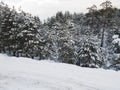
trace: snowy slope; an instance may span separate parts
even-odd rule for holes
[[[1,54],[0,55],[0,90],[120,90],[120,72],[113,71],[100,69],[94,69],[82,68],[77,66],[65,64],[50,62],[52,61],[36,61],[25,58],[8,57],[8,56]]]

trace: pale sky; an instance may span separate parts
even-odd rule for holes
[[[87,12],[87,9],[85,8],[92,6],[94,4],[98,6],[103,2],[107,0],[1,0],[6,3],[12,7],[13,5],[17,8],[21,6],[23,10],[32,14],[35,15],[39,16],[42,21],[45,19],[47,19],[47,18],[52,16],[55,15],[56,12],[61,11],[70,11],[71,13],[76,12],[78,13],[83,12]],[[113,6],[120,8],[120,0],[110,0],[113,4]]]

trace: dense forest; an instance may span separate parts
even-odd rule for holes
[[[68,10],[64,13],[60,11],[56,13],[56,15],[49,18],[43,22],[41,22],[38,16],[32,16],[31,14],[27,13],[20,9],[17,11],[14,7],[12,8],[8,8],[10,7],[2,2],[0,2],[0,53],[4,53],[9,55],[11,56],[22,57],[26,57],[38,60],[42,60],[47,59],[53,60],[57,62],[61,62],[65,63],[74,64],[83,67],[100,68],[109,69],[120,70],[120,9],[113,7],[111,2],[110,1],[106,1],[100,4],[101,8],[102,9],[97,9],[96,5],[90,6],[92,7],[87,8],[88,12],[89,13],[77,13],[71,14]]]

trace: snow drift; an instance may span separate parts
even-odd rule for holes
[[[48,60],[43,61],[39,61],[33,60],[27,58],[23,58],[9,57],[5,55],[1,54],[0,55],[0,90],[120,90],[120,85],[119,87],[120,81],[120,72],[112,71],[113,70],[94,69],[83,68],[73,65],[64,64],[60,63],[56,63]]]

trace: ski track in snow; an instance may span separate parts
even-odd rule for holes
[[[60,63],[56,63],[49,61],[35,61],[30,59],[24,58],[9,57],[5,55],[1,54],[0,55],[0,90],[120,90],[120,85],[119,87],[120,81],[120,72],[112,71],[113,70],[94,69],[83,68],[73,65],[64,64]]]

